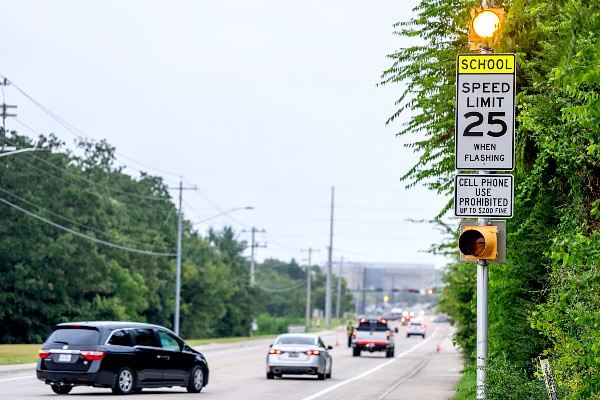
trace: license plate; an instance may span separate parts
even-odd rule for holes
[[[58,361],[59,362],[70,362],[71,360],[71,354],[59,354]]]
[[[299,353],[298,352],[290,352],[289,355],[290,358],[295,357],[293,358],[297,358],[299,355]]]

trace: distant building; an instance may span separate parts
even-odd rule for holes
[[[347,286],[353,293],[356,300],[356,312],[361,313],[367,304],[376,303],[387,295],[390,306],[408,299],[407,293],[416,294],[426,294],[428,290],[440,286],[440,272],[436,269],[434,264],[396,263],[370,263],[346,262],[341,265],[341,275],[347,281]],[[333,271],[335,275],[340,275],[340,262],[333,263]]]

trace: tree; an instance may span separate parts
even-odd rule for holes
[[[506,264],[490,266],[489,355],[489,398],[534,398],[540,382],[533,375],[537,368],[531,361],[540,351],[552,354],[555,377],[563,396],[570,398],[599,398],[598,346],[596,305],[598,212],[600,202],[598,137],[600,72],[598,38],[600,15],[597,3],[578,0],[537,0],[494,2],[509,10],[496,51],[517,53],[517,143],[515,216],[508,223],[508,248]],[[448,195],[452,192],[455,58],[458,53],[467,52],[466,41],[469,9],[480,4],[472,1],[435,0],[421,2],[415,9],[418,17],[397,24],[401,37],[422,39],[417,44],[400,49],[390,56],[393,65],[383,73],[381,85],[401,82],[407,84],[397,102],[399,108],[387,122],[392,124],[401,113],[411,111],[415,114],[397,135],[420,134],[418,138],[407,146],[420,155],[419,162],[402,177],[409,186],[423,184],[438,194]],[[442,305],[452,313],[458,327],[458,341],[467,350],[473,350],[473,272],[469,265],[451,264],[446,271]],[[530,382],[523,391],[510,393],[502,388],[506,382],[521,382]],[[452,205],[452,198],[438,216],[443,216]]]

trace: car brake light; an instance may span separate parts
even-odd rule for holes
[[[90,351],[80,350],[80,354],[87,360],[92,361],[97,360],[101,360],[103,359],[105,355],[105,351]]]
[[[269,354],[282,354],[283,352],[281,350],[275,349],[270,349],[269,352]]]
[[[365,317],[364,319],[363,317],[360,321],[360,323],[365,323],[366,321]]]
[[[320,350],[309,350],[304,353],[310,356],[311,355],[320,355]]]
[[[47,357],[51,354],[51,350],[41,349],[38,352],[39,356],[41,359],[45,359]]]
[[[387,324],[387,320],[382,318],[380,321],[382,324]]]

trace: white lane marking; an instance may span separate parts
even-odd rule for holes
[[[37,378],[34,376],[25,376],[23,377],[12,378],[4,379],[0,379],[0,383],[5,382],[13,381],[17,380],[30,379]]]
[[[305,398],[301,400],[312,400],[337,389],[348,384],[363,378],[389,365],[399,359],[409,354],[416,349],[420,347],[426,343],[433,338],[439,329],[439,327],[437,327],[433,334],[428,336],[428,338],[424,340],[419,344],[414,346],[410,349],[400,354],[394,358],[369,370],[368,370],[361,374],[347,380],[339,383]]]

